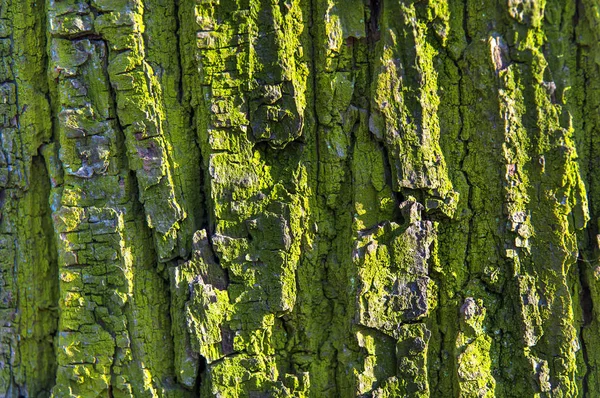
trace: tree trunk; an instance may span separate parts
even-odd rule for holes
[[[194,396],[251,397],[600,397],[600,109],[600,4],[595,0],[45,0],[0,0],[0,397],[190,397]]]

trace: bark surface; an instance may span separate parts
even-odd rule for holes
[[[600,389],[600,2],[593,0],[0,0],[0,397],[271,397],[599,397]]]

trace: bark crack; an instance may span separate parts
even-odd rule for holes
[[[583,397],[588,397],[589,383],[588,381],[591,367],[589,357],[588,348],[585,339],[585,332],[593,322],[593,302],[589,284],[589,281],[585,271],[586,266],[586,262],[580,254],[577,262],[578,266],[579,282],[581,290],[579,299],[582,312],[582,321],[579,333],[580,344],[583,358],[586,368],[582,379]]]

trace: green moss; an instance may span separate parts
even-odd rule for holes
[[[597,209],[599,18],[595,2],[453,0],[407,1],[158,1],[28,1],[0,0],[0,320],[6,332],[0,336],[0,395],[161,396],[264,396],[329,397],[378,396],[594,396],[598,388],[597,311]]]

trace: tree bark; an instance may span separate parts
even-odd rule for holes
[[[0,397],[182,397],[205,396],[238,397],[600,397],[600,4],[595,0],[143,0],[0,0]]]

